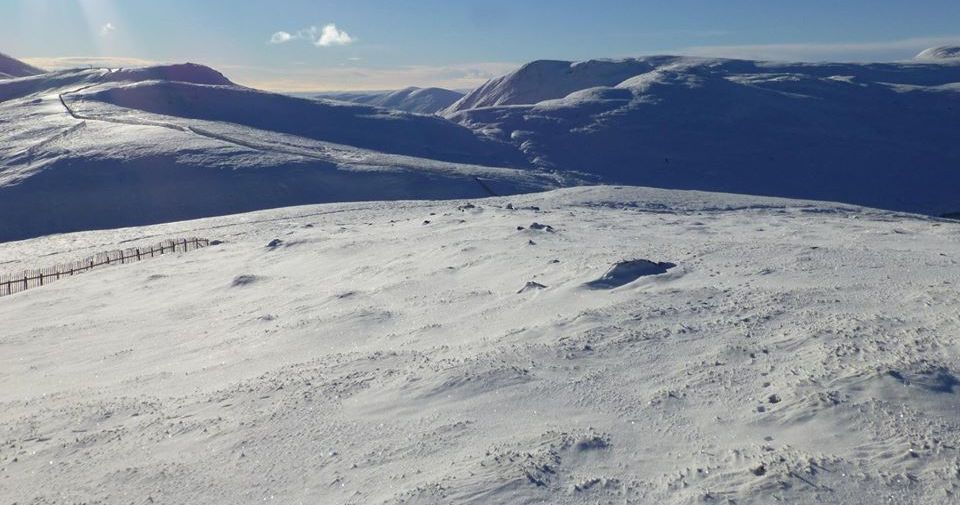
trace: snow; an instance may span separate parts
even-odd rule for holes
[[[954,140],[960,127],[960,64],[919,62],[885,64],[789,63],[660,56],[622,60],[533,62],[464,96],[443,115],[411,113],[385,107],[429,112],[454,96],[444,90],[414,88],[352,100],[376,102],[379,106],[322,99],[305,99],[240,87],[216,70],[195,63],[130,69],[76,69],[0,81],[0,216],[0,242],[64,232],[151,224],[295,205],[352,201],[463,198],[523,193],[583,184],[611,183],[835,201],[940,216],[958,212],[960,145]]]
[[[799,64],[674,57],[650,58],[576,63],[547,61],[531,63],[511,75],[490,81],[447,110],[446,117],[498,141],[513,144],[533,166],[549,170],[589,174],[601,181],[670,188],[706,190],[847,202],[881,208],[938,215],[958,209],[960,147],[954,133],[960,130],[960,65],[914,63],[876,64]]]
[[[11,271],[171,237],[201,236],[224,243],[193,252],[93,271],[0,300],[0,501],[14,503],[555,503],[950,503],[956,500],[960,425],[960,320],[957,316],[960,238],[957,222],[821,202],[639,188],[583,187],[544,193],[476,200],[344,203],[297,207],[143,227],[59,235],[3,244],[0,265]],[[595,290],[587,284],[606,275],[627,283]],[[648,267],[660,262],[676,265],[661,272]]]
[[[41,74],[45,72],[44,70],[34,67],[5,54],[0,53],[0,79],[4,79],[24,77]]]
[[[960,46],[940,46],[926,49],[918,54],[915,58],[916,60],[925,61],[954,61],[960,58]]]
[[[650,59],[596,60],[577,62],[542,60],[532,62],[505,76],[490,81],[468,94],[448,108],[444,113],[451,114],[465,110],[501,105],[531,104],[551,99],[561,98],[575,91],[600,86],[613,86],[633,76],[651,71],[662,58]]]
[[[421,114],[435,114],[447,108],[465,95],[456,91],[433,87],[429,88],[409,87],[401,90],[367,93],[359,92],[330,93],[317,95],[318,98],[343,101]]]
[[[71,70],[0,82],[0,161],[0,242],[52,233],[156,223],[310,203],[368,200],[475,197],[547,189],[562,185],[559,176],[522,169],[523,158],[509,146],[477,136],[468,129],[437,117],[409,114],[368,106],[299,99],[236,86],[215,70],[190,64],[138,69],[99,69]]]

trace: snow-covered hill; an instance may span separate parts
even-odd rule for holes
[[[792,64],[663,56],[619,61],[534,62],[461,98],[445,116],[408,113],[370,105],[298,98],[238,86],[214,69],[190,64],[134,69],[82,69],[0,80],[0,242],[60,232],[155,223],[301,204],[343,201],[473,197],[520,193],[593,181],[839,201],[896,210],[938,214],[960,212],[960,148],[955,134],[960,128],[960,65],[949,59],[895,64]],[[385,107],[440,106],[435,90],[403,91],[377,99]]]
[[[960,147],[955,133],[960,130],[960,64],[790,64],[674,57],[655,57],[614,62],[537,62],[479,88],[450,108],[446,117],[518,148],[535,167],[588,173],[604,181],[670,188],[697,189],[841,201],[892,209],[938,214],[960,209]]]
[[[511,146],[493,141],[439,117],[403,113],[367,106],[300,99],[239,87],[211,68],[189,64],[139,69],[65,71],[0,82],[0,203],[0,241],[58,232],[153,223],[300,204],[341,201],[465,197],[505,194],[555,187],[560,183],[555,176],[507,167],[526,167],[525,161]]]
[[[300,207],[141,228],[73,234],[5,244],[0,253],[3,271],[76,258],[95,252],[194,234],[225,242],[207,249],[94,271],[0,300],[0,503],[210,503],[491,504],[524,503],[951,504],[960,492],[960,317],[960,230],[957,223],[817,202],[631,188],[577,188],[542,194],[472,201],[364,203]]]
[[[561,98],[575,91],[601,86],[613,86],[629,78],[653,70],[661,60],[672,61],[670,57],[645,59],[595,60],[580,62],[541,60],[532,62],[505,76],[491,80],[469,93],[445,110],[446,115],[469,109],[502,105],[533,104],[544,100]]]
[[[0,79],[4,79],[31,76],[41,74],[46,71],[32,66],[5,54],[0,53]]]
[[[932,61],[955,60],[960,59],[960,46],[940,46],[927,49],[923,51],[916,56],[916,60],[927,61]]]
[[[345,93],[331,93],[318,95],[318,98],[323,98],[375,106],[413,113],[426,114],[434,114],[446,109],[465,95],[456,91],[433,87],[428,88],[409,87],[401,90],[370,93],[357,92]]]

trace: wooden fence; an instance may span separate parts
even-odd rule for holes
[[[210,245],[210,240],[198,238],[186,238],[165,241],[146,248],[131,248],[100,253],[82,260],[40,269],[29,270],[16,274],[0,274],[0,296],[11,295],[31,288],[43,286],[55,281],[92,270],[101,267],[130,263],[171,253],[192,251]]]

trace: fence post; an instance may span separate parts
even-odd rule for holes
[[[44,284],[44,275],[43,270],[40,270],[39,277],[39,286],[41,286],[41,288]]]

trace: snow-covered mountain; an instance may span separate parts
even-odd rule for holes
[[[282,206],[337,201],[464,197],[503,194],[557,187],[557,177],[509,167],[526,167],[525,161],[511,146],[490,140],[443,118],[399,112],[368,106],[301,99],[239,87],[211,68],[189,64],[137,69],[63,71],[0,82],[0,216],[0,241],[65,231],[154,223]]]
[[[918,54],[915,59],[923,61],[932,61],[955,60],[960,59],[960,46],[940,46],[927,49]]]
[[[200,236],[224,242],[206,249],[88,272],[0,300],[0,501],[7,503],[140,503],[559,504],[954,504],[958,489],[960,434],[960,229],[956,223],[835,204],[692,192],[600,187],[473,201],[372,202],[291,208],[141,228],[81,233],[3,244],[0,262],[6,272],[80,258],[99,251],[150,244],[162,238]]]
[[[427,88],[409,87],[402,90],[366,93],[362,92],[332,93],[317,95],[318,98],[322,98],[369,105],[413,113],[426,114],[433,114],[445,110],[465,95],[456,91],[433,87]]]
[[[0,53],[0,79],[4,79],[31,76],[41,74],[46,71],[32,66],[5,54]]]
[[[596,60],[580,62],[542,60],[532,62],[505,76],[493,79],[469,93],[445,110],[444,115],[470,109],[503,105],[533,104],[544,100],[561,98],[575,91],[600,86],[614,86],[631,77],[651,71],[662,58],[648,59]]]
[[[583,62],[537,62],[479,88],[449,108],[446,117],[520,149],[535,167],[588,173],[604,181],[660,187],[709,190],[841,201],[886,208],[938,214],[960,209],[960,146],[955,137],[960,125],[960,64],[790,64],[676,57],[655,57],[617,61]]]
[[[215,70],[191,64],[133,69],[84,69],[0,80],[0,241],[58,232],[154,223],[300,204],[364,200],[472,197],[533,191],[591,181],[827,200],[936,215],[960,211],[960,146],[954,133],[960,130],[960,64],[950,59],[892,64],[794,64],[663,56],[616,61],[535,62],[475,90],[448,108],[446,115],[413,114],[371,105],[299,98],[240,87]],[[376,99],[384,107],[439,105],[432,90],[406,90]]]

